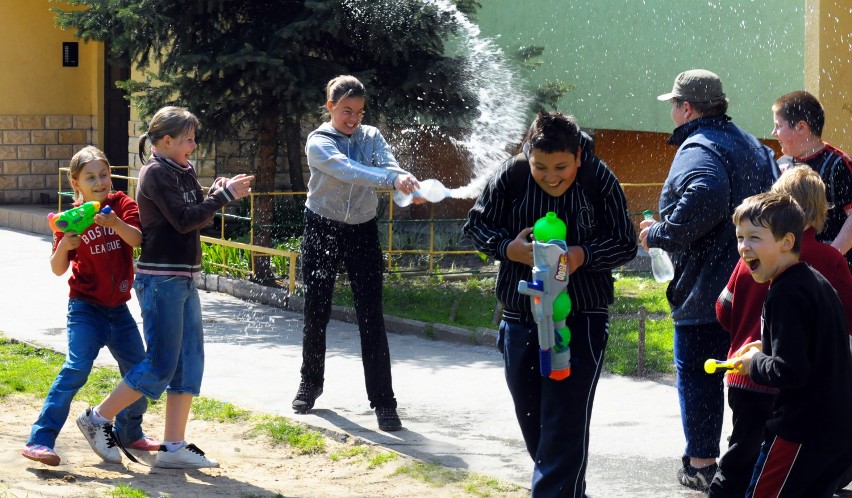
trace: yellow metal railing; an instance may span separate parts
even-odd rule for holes
[[[250,273],[255,274],[255,256],[279,256],[288,258],[288,289],[291,295],[295,294],[296,282],[296,259],[300,253],[256,245],[252,243],[246,244],[227,240],[224,236],[224,223],[223,221],[220,238],[201,236],[201,241],[206,243],[235,248],[249,252],[249,258],[251,262],[251,268]],[[70,168],[62,167],[59,171],[59,182],[58,211],[62,211],[62,196],[73,196],[72,192],[62,191],[62,184],[63,172],[67,174]],[[128,195],[135,198],[138,178],[113,174],[111,177],[117,179],[124,179],[128,181]],[[222,263],[213,262],[214,265],[239,273],[247,273],[244,269],[227,265],[223,256]],[[228,216],[223,206],[221,214],[223,220]],[[253,242],[253,222],[250,241]],[[252,208],[251,213],[253,213],[253,196],[251,202]],[[122,168],[114,166],[112,168]]]
[[[252,192],[248,197],[249,207],[249,244],[225,240],[225,219],[235,216],[227,214],[223,206],[220,215],[223,221],[220,225],[220,236],[217,238],[205,236],[201,237],[202,242],[248,251],[251,263],[250,270],[227,265],[223,254],[223,263],[213,262],[214,265],[239,273],[255,273],[255,256],[279,256],[288,258],[288,270],[289,290],[291,295],[295,292],[296,272],[296,262],[299,252],[284,250],[254,244],[255,230],[255,198],[259,196],[287,196],[306,195],[308,192],[284,192],[256,193]],[[388,225],[387,248],[384,252],[388,255],[388,271],[393,270],[393,255],[409,254],[428,255],[430,273],[434,271],[435,257],[445,255],[469,255],[479,253],[474,250],[440,250],[435,248],[435,231],[434,204],[429,203],[429,218],[425,220],[404,220],[414,222],[428,222],[429,230],[428,247],[424,249],[394,249],[394,202],[388,199]],[[128,180],[127,194],[135,199],[138,178],[113,174],[112,178]],[[58,211],[62,210],[62,195],[74,195],[61,191],[63,172],[67,174],[70,168],[62,167],[59,171],[59,188]],[[663,183],[621,183],[623,188],[636,188],[661,187]],[[389,190],[379,190],[378,193],[390,196],[393,192]],[[119,168],[129,169],[129,166],[113,166],[114,169]]]
[[[247,270],[235,267],[229,266],[224,263],[224,254],[223,257],[223,263],[212,263],[215,265],[233,271],[255,274],[255,256],[280,256],[288,258],[288,288],[290,295],[294,295],[296,284],[296,259],[299,253],[295,252],[236,242],[220,238],[216,238],[205,236],[200,237],[202,242],[240,249],[249,252],[251,264],[251,269]]]
[[[387,245],[388,249],[384,251],[388,256],[388,270],[393,269],[393,254],[413,254],[428,255],[429,259],[429,272],[434,271],[434,262],[435,256],[442,255],[464,255],[477,254],[479,251],[471,250],[435,250],[435,229],[436,221],[434,217],[434,203],[429,203],[429,218],[426,220],[410,220],[413,221],[428,221],[429,227],[429,241],[427,249],[413,249],[405,250],[393,248],[393,216],[395,204],[392,200],[388,200],[388,238]],[[381,190],[377,192],[391,196],[394,191],[386,190]]]
[[[67,178],[71,168],[65,167],[60,167],[58,170],[58,180],[57,184],[59,188],[57,200],[58,204],[57,208],[57,212],[62,211],[62,200],[63,196],[74,198],[74,192],[62,191],[63,178]],[[125,176],[121,175],[111,174],[111,178],[116,179],[123,179],[128,181],[128,191],[126,192],[130,197],[135,198],[136,183],[139,181],[136,177]],[[112,169],[124,169],[129,171],[129,166],[111,166]]]

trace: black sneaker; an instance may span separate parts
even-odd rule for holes
[[[320,384],[319,386],[307,381],[301,380],[298,391],[292,403],[292,407],[295,413],[303,414],[306,413],[312,409],[316,400],[323,392],[323,388]]]
[[[402,427],[401,421],[394,407],[377,407],[375,410],[378,422],[378,426],[380,430],[388,432],[399,431]]]
[[[694,467],[690,463],[690,458],[687,456],[682,456],[683,467],[678,470],[677,475],[679,483],[687,487],[701,491],[706,492],[710,485],[718,468],[716,462],[710,465],[699,469]]]

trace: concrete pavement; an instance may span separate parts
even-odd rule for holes
[[[357,326],[334,319],[329,327],[325,391],[310,414],[295,416],[289,406],[298,384],[301,355],[301,314],[269,306],[251,303],[219,292],[201,292],[206,339],[206,367],[202,394],[249,409],[285,416],[322,429],[351,434],[417,458],[492,476],[528,487],[532,463],[525,451],[505,383],[500,355],[493,347],[450,342],[394,333],[389,334],[395,389],[405,430],[395,433],[379,432],[364,389]],[[671,382],[603,375],[598,388],[591,430],[588,494],[595,497],[704,497],[677,484],[674,477],[683,447],[676,390]],[[65,353],[65,317],[67,298],[67,277],[55,277],[49,269],[50,237],[0,227],[0,304],[0,332],[17,339],[37,343]],[[134,297],[129,304],[141,327],[138,304]],[[115,364],[105,349],[98,361]],[[726,419],[725,433],[730,432],[730,422]]]

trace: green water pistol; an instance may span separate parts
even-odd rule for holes
[[[95,215],[99,213],[108,214],[111,210],[110,206],[106,206],[101,210],[99,201],[88,201],[74,208],[58,213],[49,213],[47,216],[50,227],[55,232],[62,232],[66,233],[72,231],[78,234],[82,233],[93,224]]]

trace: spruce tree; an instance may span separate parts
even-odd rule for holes
[[[464,126],[476,117],[476,90],[468,87],[463,55],[449,55],[446,47],[460,29],[454,17],[427,0],[66,0],[72,9],[54,9],[59,27],[74,30],[79,38],[107,42],[114,56],[128,58],[145,78],[126,82],[123,86],[144,119],[168,103],[187,107],[202,119],[202,139],[210,143],[239,137],[248,140],[250,157],[256,155],[255,192],[273,192],[277,158],[282,144],[285,148],[292,191],[305,191],[302,163],[301,121],[324,105],[326,81],[339,74],[352,74],[365,81],[370,95],[366,122],[403,126],[425,121],[452,127]],[[271,196],[259,196],[256,208],[256,244],[271,245],[269,228],[273,211]],[[478,5],[477,1],[459,0],[464,11],[471,15]]]

